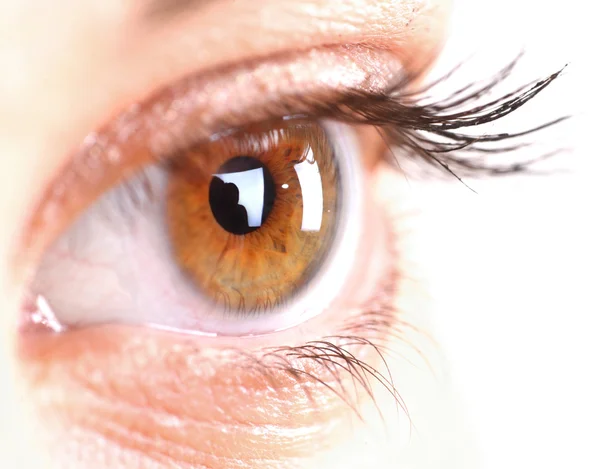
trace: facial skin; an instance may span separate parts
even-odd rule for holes
[[[0,80],[0,155],[0,323],[0,374],[2,382],[2,421],[14,423],[1,431],[0,467],[114,468],[123,467],[298,467],[315,468],[470,467],[470,445],[444,381],[440,357],[427,334],[413,334],[409,341],[426,356],[426,361],[399,340],[390,347],[414,361],[392,360],[392,372],[419,435],[409,437],[408,421],[385,392],[377,391],[384,422],[368,399],[362,400],[361,422],[349,406],[334,398],[326,398],[321,412],[315,412],[292,391],[270,395],[264,383],[244,382],[242,386],[254,396],[250,399],[231,384],[228,372],[218,365],[190,366],[185,362],[197,352],[192,341],[138,329],[89,329],[74,337],[34,341],[16,334],[21,294],[30,265],[15,265],[15,255],[23,229],[42,192],[86,135],[120,111],[122,107],[186,75],[281,53],[326,45],[362,43],[393,52],[409,71],[421,70],[432,62],[442,47],[449,8],[448,1],[282,0],[202,2],[179,13],[140,1],[31,2],[4,2],[0,8],[0,56],[4,65]],[[411,273],[402,282],[402,294],[394,299],[396,309],[426,331],[428,301],[417,260],[411,258],[410,207],[406,202],[402,175],[368,164],[374,200],[396,213],[394,232],[401,233],[398,271]],[[339,320],[332,310],[329,319],[268,340],[284,343],[318,339],[334,329]],[[375,135],[364,129],[367,159],[381,150]],[[215,409],[236,421],[229,433],[220,431],[227,421]],[[249,349],[266,345],[256,340],[247,342]],[[378,271],[364,275],[379,278],[386,274]],[[171,352],[155,359],[155,350]],[[214,341],[207,345],[216,349],[222,346]],[[466,449],[456,455],[455,445]],[[373,237],[382,236],[375,226]],[[131,384],[132,374],[141,379]]]

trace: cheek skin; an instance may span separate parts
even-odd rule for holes
[[[265,346],[277,344],[293,345],[337,333],[345,313],[357,316],[365,310],[377,308],[380,285],[390,271],[386,228],[372,202],[364,243],[373,249],[363,249],[356,261],[370,268],[354,276],[350,298],[312,323],[266,338],[252,338],[232,344],[246,351],[245,357],[212,341],[155,330],[121,326],[105,326],[72,331],[62,335],[40,334],[23,335],[20,348],[24,374],[27,378],[32,399],[39,404],[38,414],[46,426],[48,445],[60,468],[75,460],[82,467],[159,467],[173,463],[181,467],[258,467],[263,468],[314,467],[314,457],[335,453],[363,427],[351,406],[329,389],[354,389],[352,378],[344,372],[333,375],[310,360],[299,360],[294,366],[326,382],[326,386],[311,379],[296,379],[281,368],[260,366],[250,353]],[[358,387],[356,393],[350,392],[348,398],[361,414],[370,414],[373,403],[364,389]],[[355,353],[373,367],[382,367],[375,350],[357,349]],[[264,359],[266,364],[281,363]]]

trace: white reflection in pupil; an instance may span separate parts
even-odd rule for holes
[[[219,174],[213,175],[226,183],[233,184],[238,188],[238,199],[237,204],[245,208],[247,215],[247,225],[250,227],[259,227],[262,223],[262,217],[264,205],[264,197],[265,193],[264,184],[264,172],[263,167],[246,171],[226,174]]]
[[[249,233],[259,228],[265,222],[271,211],[275,197],[275,186],[272,176],[267,168],[256,158],[245,156],[239,156],[229,160],[219,168],[218,172],[214,174],[209,187],[209,201],[213,215],[218,222],[224,229],[233,234],[242,235]]]
[[[273,178],[267,167],[257,159],[249,156],[238,156],[229,160],[219,168],[218,172],[214,174],[209,187],[209,201],[212,213],[219,224],[227,231],[233,234],[243,235],[262,227],[272,210],[276,195],[276,190]],[[323,191],[319,168],[310,147],[304,160],[293,166],[296,174],[302,199],[296,202],[302,206],[302,220],[300,230],[305,231],[320,231],[323,212]],[[286,183],[280,186],[285,189],[290,188],[290,184]]]

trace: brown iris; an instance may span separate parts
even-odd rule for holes
[[[183,271],[202,292],[223,308],[238,311],[264,310],[282,303],[307,283],[321,263],[330,245],[335,228],[341,191],[338,169],[331,146],[323,128],[314,122],[296,120],[249,128],[192,148],[176,158],[170,169],[166,213],[171,245],[175,259]]]

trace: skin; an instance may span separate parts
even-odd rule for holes
[[[362,43],[391,50],[410,71],[421,70],[432,62],[442,47],[449,8],[448,1],[374,1],[261,0],[261,16],[256,16],[257,2],[215,2],[159,24],[155,17],[145,22],[140,17],[142,3],[115,1],[60,2],[43,6],[33,1],[5,2],[0,7],[0,54],[5,71],[0,77],[1,178],[0,191],[0,361],[2,421],[17,423],[1,431],[0,467],[148,467],[296,467],[317,468],[468,467],[472,462],[469,448],[457,455],[454,446],[471,447],[444,379],[442,360],[425,332],[391,342],[391,348],[418,364],[391,360],[393,379],[397,382],[419,436],[410,436],[408,418],[395,412],[395,403],[379,388],[376,400],[384,421],[368,398],[361,401],[361,421],[346,404],[329,396],[318,414],[311,410],[305,418],[297,393],[269,395],[266,384],[244,376],[243,386],[234,389],[226,370],[216,364],[189,367],[189,356],[199,358],[191,341],[150,331],[140,330],[91,328],[73,337],[34,341],[16,333],[21,297],[27,273],[34,265],[16,265],[14,259],[23,228],[41,193],[30,188],[44,188],[83,138],[134,99],[139,99],[191,72],[198,73],[223,65],[326,44]],[[404,253],[395,270],[411,273],[402,281],[402,295],[393,298],[396,309],[423,331],[427,330],[428,299],[417,261],[411,258],[410,208],[407,204],[403,176],[374,163],[383,147],[370,130],[361,128],[370,197],[381,207],[392,207],[395,233],[401,233],[397,249]],[[321,319],[272,339],[248,341],[248,348],[315,340],[337,329],[341,307]],[[376,269],[363,274],[367,285],[375,284],[386,273]],[[386,229],[373,220],[370,240],[380,240]],[[227,422],[222,414],[246,425],[233,425],[230,434],[219,431]],[[129,372],[143,370],[142,379],[131,385]],[[155,361],[149,359],[152,350],[171,351]],[[214,341],[202,345],[213,351],[223,346]],[[374,259],[386,259],[386,253],[373,249]],[[406,345],[409,341],[423,353],[419,356]],[[276,377],[278,385],[285,391],[284,377]],[[162,419],[165,405],[172,420]],[[366,359],[381,368],[375,356]],[[259,409],[266,404],[273,406],[264,412]],[[262,430],[252,435],[249,426]]]

